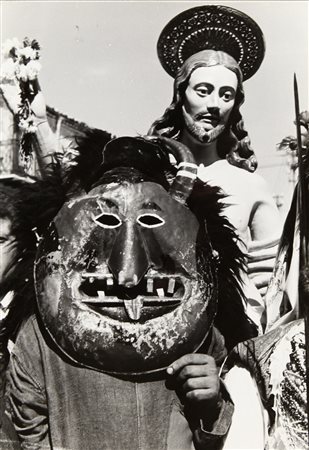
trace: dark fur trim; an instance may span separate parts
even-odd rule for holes
[[[67,174],[67,183],[72,185],[78,182],[81,188],[87,191],[93,180],[98,178],[97,174],[103,162],[103,150],[105,146],[112,138],[110,134],[104,131],[97,129],[92,129],[86,132],[84,137],[76,137],[76,144],[75,148],[78,150],[79,154],[76,158],[77,165],[71,167],[70,171]]]
[[[221,201],[226,197],[219,188],[212,187],[198,180],[188,201],[188,205],[200,221],[201,227],[207,227],[206,232],[208,232],[210,240],[213,250],[218,251],[218,280],[219,284],[218,307],[217,315],[215,319],[215,324],[225,338],[227,348],[230,349],[239,342],[257,335],[257,328],[245,313],[243,301],[245,301],[244,296],[240,282],[240,271],[245,269],[246,265],[245,261],[245,257],[238,245],[239,241],[234,228],[229,222],[223,214],[224,210],[224,205]]]

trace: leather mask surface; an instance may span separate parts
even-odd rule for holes
[[[201,272],[197,248],[199,224],[193,213],[185,206],[176,201],[161,185],[151,182],[141,182],[134,184],[125,182],[102,185],[92,189],[89,193],[74,199],[64,205],[49,228],[49,233],[40,244],[35,267],[36,289],[39,310],[44,324],[52,338],[65,354],[78,363],[101,371],[118,374],[136,374],[155,371],[163,368],[182,355],[196,351],[204,341],[214,318],[217,296],[216,282],[210,254],[203,258],[203,276]]]

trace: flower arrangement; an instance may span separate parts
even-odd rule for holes
[[[3,61],[1,71],[1,77],[8,80],[13,80],[16,78],[19,82],[21,81],[25,82],[32,81],[36,79],[41,69],[41,65],[39,61],[40,55],[40,46],[36,40],[31,40],[26,37],[21,44],[16,38],[6,40],[2,45],[2,57]]]
[[[41,69],[41,65],[39,61],[40,57],[40,45],[35,39],[31,40],[26,37],[21,44],[17,38],[6,40],[2,45],[1,58],[2,62],[0,75],[1,83],[15,83],[19,85],[20,91],[20,103],[18,106],[17,117],[19,125],[23,132],[21,140],[21,152],[22,156],[25,161],[25,166],[29,166],[32,155],[32,141],[31,134],[36,132],[37,128],[34,115],[31,107],[31,103],[39,90],[38,79],[38,75]]]

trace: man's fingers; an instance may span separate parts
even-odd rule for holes
[[[200,403],[211,400],[217,400],[218,398],[218,393],[212,389],[208,388],[210,389],[197,389],[191,390],[185,393],[186,400],[198,403]]]
[[[193,390],[201,390],[201,389],[209,391],[210,390],[216,392],[219,388],[219,384],[216,378],[217,377],[209,377],[201,376],[203,377],[192,378],[188,378],[190,379],[186,380],[182,387],[183,392],[187,393]]]
[[[179,383],[182,383],[188,379],[193,378],[202,377],[217,376],[218,374],[218,370],[216,366],[211,364],[212,363],[205,363],[207,364],[194,365],[190,365],[186,366],[175,374]]]
[[[170,376],[175,374],[184,368],[184,367],[192,365],[204,365],[206,364],[215,365],[215,363],[213,357],[203,354],[198,353],[194,354],[188,354],[183,356],[174,362],[167,368],[167,372]]]

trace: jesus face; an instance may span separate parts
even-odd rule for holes
[[[213,141],[221,134],[225,127],[235,104],[235,100],[238,83],[236,74],[222,65],[217,65],[208,67],[199,67],[192,72],[185,93],[183,111],[186,128],[193,138],[203,143],[208,143]]]

